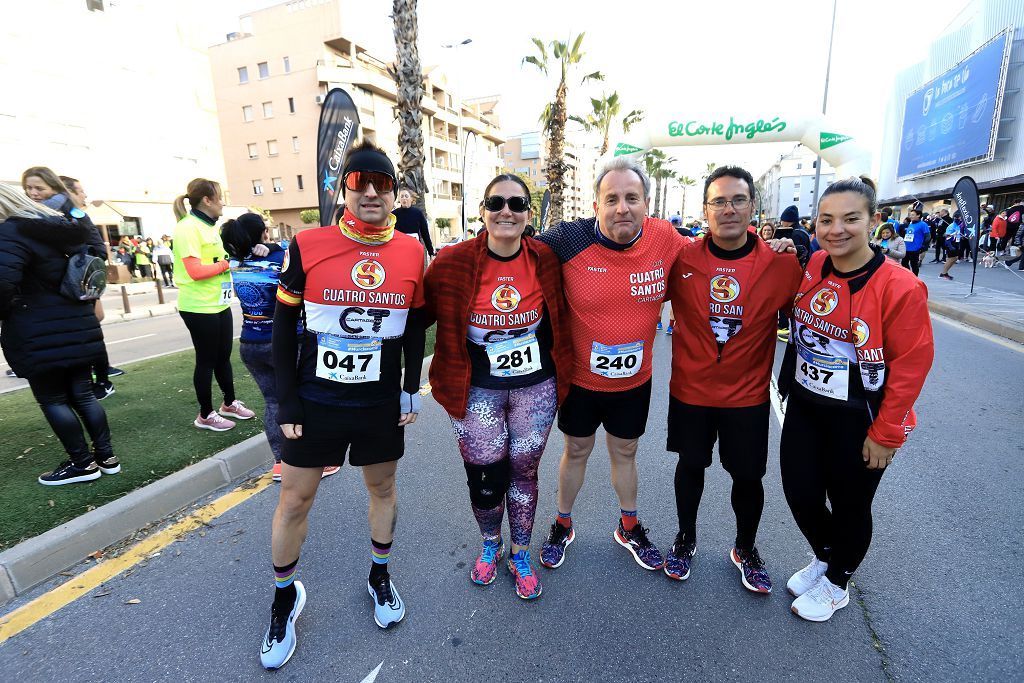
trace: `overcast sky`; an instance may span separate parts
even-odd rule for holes
[[[726,2],[690,2],[655,0],[637,2],[526,0],[498,4],[466,0],[419,0],[420,55],[425,65],[438,64],[451,74],[466,97],[500,94],[500,116],[506,134],[538,130],[537,118],[544,105],[553,98],[554,85],[531,66],[520,64],[523,56],[533,53],[532,36],[547,42],[584,31],[585,72],[602,70],[607,81],[580,87],[578,77],[570,85],[570,113],[586,114],[590,96],[617,89],[624,107],[668,111],[821,111],[832,9],[828,0],[730,0]],[[827,115],[872,147],[880,142],[885,103],[895,73],[923,59],[928,45],[967,4],[965,0],[838,0]],[[707,161],[741,163],[758,176],[791,144],[669,149],[681,172],[698,177]],[[353,28],[343,30],[387,61],[395,58],[389,0],[346,1]],[[216,14],[208,23],[212,42],[221,42],[225,33],[237,29],[238,14],[277,3],[266,0],[232,0],[216,4]],[[472,43],[452,51],[440,45],[472,38]]]

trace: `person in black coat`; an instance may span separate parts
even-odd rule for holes
[[[408,188],[402,188],[398,197],[400,206],[395,208],[392,212],[396,218],[396,230],[414,236],[424,245],[425,253],[431,257],[435,256],[435,250],[431,240],[428,221],[422,211],[414,206],[415,196]]]
[[[38,479],[41,484],[58,485],[91,480],[120,471],[120,464],[113,452],[107,418],[92,389],[90,366],[103,347],[103,336],[91,302],[69,299],[59,292],[69,259],[68,255],[83,250],[89,238],[88,228],[30,200],[12,187],[0,185],[0,329],[0,342],[6,359],[18,376],[26,378],[43,413],[68,455],[68,460]],[[84,423],[92,442],[92,448],[87,444],[80,420]]]

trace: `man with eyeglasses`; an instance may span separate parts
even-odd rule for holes
[[[554,250],[561,262],[575,355],[571,388],[558,413],[558,427],[564,433],[565,445],[560,465],[557,498],[558,514],[541,552],[542,564],[552,569],[562,564],[567,546],[576,538],[570,512],[584,481],[588,459],[595,445],[596,429],[603,424],[611,463],[611,480],[619,501],[621,515],[612,537],[646,570],[660,570],[665,560],[637,516],[638,473],[635,461],[639,437],[645,432],[650,403],[653,345],[662,304],[666,297],[666,275],[685,239],[674,230],[668,221],[647,217],[651,180],[636,162],[619,157],[608,163],[596,177],[594,206],[596,218],[564,222],[540,234],[538,238]]]
[[[789,307],[803,271],[792,252],[792,242],[785,240],[768,245],[747,228],[754,208],[754,185],[752,175],[740,167],[726,166],[715,169],[704,182],[704,206],[709,225],[709,238],[683,247],[670,272],[669,292],[681,334],[673,337],[673,363],[670,384],[667,449],[679,454],[674,483],[680,529],[665,564],[665,574],[675,580],[687,580],[696,548],[696,519],[704,485],[704,470],[711,465],[714,445],[718,441],[720,461],[733,480],[731,499],[737,522],[736,542],[728,557],[739,570],[743,587],[758,593],[771,593],[772,584],[754,543],[764,503],[762,479],[766,471],[769,423],[769,386],[775,346],[777,314]]]
[[[276,588],[270,625],[260,650],[263,667],[275,670],[288,661],[296,646],[294,623],[306,601],[305,587],[294,578],[312,506],[324,466],[342,464],[347,451],[352,466],[360,467],[369,497],[371,560],[367,589],[373,601],[375,622],[383,629],[403,619],[406,607],[387,573],[397,515],[396,466],[404,451],[404,427],[415,422],[420,407],[419,374],[424,352],[423,246],[415,238],[395,230],[395,170],[389,158],[373,144],[365,140],[348,152],[341,177],[346,208],[338,225],[302,231],[290,243],[280,276],[272,338],[279,404],[278,420],[284,434],[281,495],[273,518],[272,549]],[[300,353],[295,331],[301,309],[306,313]],[[402,380],[402,359],[407,370]]]

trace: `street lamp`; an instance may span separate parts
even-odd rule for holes
[[[463,171],[463,180],[461,194],[461,198],[460,219],[463,239],[465,238],[467,226],[466,220],[465,203],[466,190],[465,183],[465,151],[462,146],[463,129],[462,122],[462,106],[459,73],[460,73],[459,62],[457,56],[457,49],[462,46],[468,45],[472,42],[472,38],[467,38],[458,43],[442,44],[442,48],[456,50],[456,63],[454,71],[454,77],[456,94],[457,120],[457,146],[459,150],[460,160],[460,166]]]

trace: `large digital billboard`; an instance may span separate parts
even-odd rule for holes
[[[997,131],[1013,29],[1007,28],[980,47],[965,59],[940,76],[922,86],[908,97],[905,105],[897,179],[902,181],[991,160],[994,156]]]

